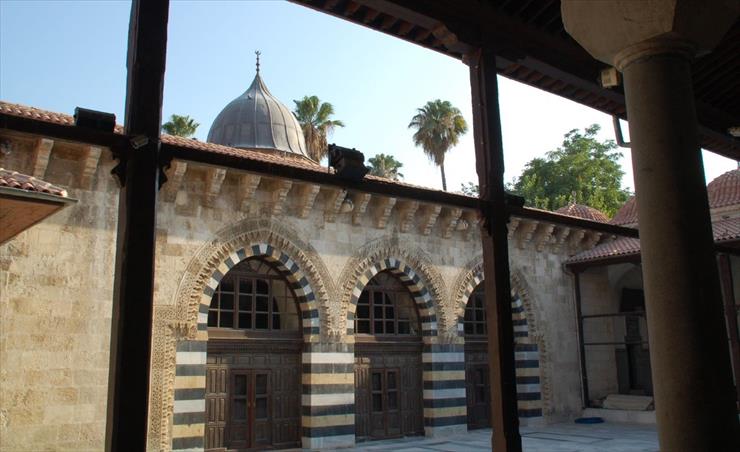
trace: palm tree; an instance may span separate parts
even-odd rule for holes
[[[195,134],[196,130],[200,124],[195,122],[193,119],[186,115],[184,116],[173,114],[168,122],[167,122],[162,125],[162,129],[165,133],[186,138],[190,137]]]
[[[300,100],[294,100],[295,106],[294,114],[301,125],[305,140],[309,157],[318,162],[327,154],[327,136],[330,135],[335,127],[344,127],[343,121],[330,119],[334,112],[332,104],[327,102],[321,102],[317,96],[305,96]]]
[[[442,179],[443,190],[447,190],[444,166],[445,153],[458,143],[459,137],[467,132],[468,126],[460,111],[449,102],[437,99],[429,102],[423,107],[417,109],[417,113],[407,127],[417,129],[413,136],[415,146],[421,146],[430,160],[440,167]]]
[[[398,180],[404,177],[399,171],[403,164],[390,155],[386,155],[381,153],[369,159],[370,167],[370,174],[381,177],[393,180]]]

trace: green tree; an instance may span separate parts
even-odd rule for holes
[[[344,123],[339,120],[335,120],[331,119],[334,113],[334,109],[331,103],[325,102],[321,102],[317,96],[305,96],[300,100],[294,100],[295,106],[294,113],[300,124],[303,132],[309,157],[318,162],[327,154],[328,148],[327,138],[333,131],[335,127],[344,127]]]
[[[602,211],[611,216],[620,208],[631,194],[621,187],[621,179],[624,173],[618,163],[622,155],[612,140],[601,142],[595,138],[600,128],[596,123],[584,129],[583,134],[579,129],[574,129],[567,133],[561,146],[555,150],[548,152],[544,158],[536,158],[527,163],[523,172],[509,187],[516,194],[525,198],[528,205],[544,209],[555,210],[572,202],[584,204]]]
[[[404,177],[399,171],[403,164],[390,155],[386,155],[381,153],[369,159],[370,167],[370,174],[381,177],[393,180],[398,180]]]
[[[421,146],[428,158],[440,167],[443,189],[447,191],[446,179],[444,167],[445,154],[458,143],[460,136],[467,132],[468,126],[460,111],[449,102],[437,99],[429,102],[423,107],[417,109],[417,113],[412,119],[408,127],[416,129],[413,139],[416,146]]]
[[[479,197],[479,185],[471,181],[466,183],[461,183],[461,189],[462,193],[468,196]]]
[[[195,120],[186,115],[182,116],[182,115],[173,114],[168,122],[164,123],[162,126],[162,131],[168,134],[188,138],[195,134],[196,130],[200,124],[194,121]]]

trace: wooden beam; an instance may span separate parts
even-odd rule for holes
[[[80,163],[79,176],[79,182],[82,189],[90,189],[96,172],[98,167],[99,160],[102,152],[102,148],[94,145],[89,145],[85,147]]]
[[[721,253],[718,256],[718,261],[722,288],[724,311],[726,317],[732,362],[737,388],[740,378],[740,337],[738,331],[738,318],[737,295],[734,291],[733,277],[731,260],[727,254]],[[740,403],[740,391],[737,391],[737,402]]]
[[[514,332],[512,314],[507,232],[508,212],[504,187],[504,163],[496,68],[496,57],[495,52],[485,49],[472,54],[469,59],[473,108],[476,167],[479,178],[480,195],[484,206],[482,213],[484,224],[481,230],[485,280],[485,288],[491,397],[492,449],[498,452],[522,452],[522,447],[518,416],[514,345]]]
[[[119,202],[117,245],[113,299],[105,450],[110,451],[142,451],[147,449],[147,438],[149,407],[150,358],[153,308],[156,213],[160,158],[160,129],[167,42],[169,0],[132,0],[128,45],[126,106],[125,113],[125,135],[138,138],[136,149],[132,141],[126,140],[125,145],[117,149],[123,157],[118,170],[122,184]]]
[[[42,138],[38,138],[35,143],[31,162],[32,162],[31,169],[31,175],[39,179],[44,179],[48,165],[49,160],[54,141],[50,139]]]

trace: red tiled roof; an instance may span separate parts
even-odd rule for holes
[[[740,204],[740,169],[736,169],[727,172],[719,176],[710,182],[707,186],[707,191],[710,208],[716,208]]]
[[[568,264],[602,260],[611,258],[635,255],[639,255],[641,250],[639,239],[625,237],[621,237],[611,242],[607,243],[603,243],[589,250],[584,251],[574,256],[566,262]],[[722,242],[740,240],[740,218],[730,218],[716,221],[712,223],[714,240],[716,242]]]
[[[614,216],[609,222],[610,224],[619,225],[629,225],[638,223],[637,208],[637,204],[636,197],[632,195],[625,203],[617,212]]]
[[[291,155],[278,151],[261,151],[237,148],[205,142],[194,139],[162,134],[161,139],[162,143],[180,146],[211,153],[233,156],[255,161],[259,161],[293,167],[311,170],[324,173],[333,171],[309,159]],[[74,126],[74,117],[66,114],[52,112],[28,106],[0,101],[0,113],[8,114],[63,125]],[[367,179],[373,180],[389,184],[422,189],[430,191],[441,191],[438,190],[366,174]],[[124,133],[122,125],[116,125],[115,132],[120,134]]]
[[[28,175],[0,168],[0,187],[5,187],[27,191],[50,194],[62,197],[68,197],[67,191],[62,188]]]
[[[599,210],[582,204],[571,203],[554,211],[559,214],[595,221],[600,222],[607,223],[609,220],[608,216]]]

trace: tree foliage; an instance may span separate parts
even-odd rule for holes
[[[424,106],[417,109],[417,113],[407,127],[417,129],[412,138],[416,146],[421,146],[428,158],[440,167],[443,189],[447,191],[446,179],[444,167],[445,154],[458,143],[460,136],[467,132],[468,126],[460,111],[449,102],[437,99],[429,102]]]
[[[468,196],[479,197],[479,185],[471,181],[466,183],[461,183],[461,189],[462,193]]]
[[[369,159],[370,167],[369,173],[373,175],[393,180],[398,180],[403,177],[403,174],[398,171],[403,165],[402,163],[396,160],[393,156],[380,153]]]
[[[317,96],[305,96],[299,100],[294,100],[295,106],[294,113],[300,124],[303,132],[309,157],[317,162],[326,156],[328,149],[327,137],[332,133],[335,127],[344,127],[343,121],[331,119],[334,114],[334,109],[331,103],[325,102],[321,102]]]
[[[548,152],[544,158],[536,158],[527,163],[521,175],[507,187],[516,194],[524,197],[528,205],[544,209],[555,210],[572,202],[584,204],[602,211],[611,217],[624,203],[631,193],[621,187],[621,179],[624,173],[618,162],[622,155],[612,140],[601,142],[595,138],[600,128],[596,123],[582,131],[574,129],[567,133],[561,146],[555,150]]]
[[[187,115],[182,115],[172,114],[169,121],[162,125],[162,131],[170,135],[178,136],[188,138],[194,135],[200,124],[195,121]]]

